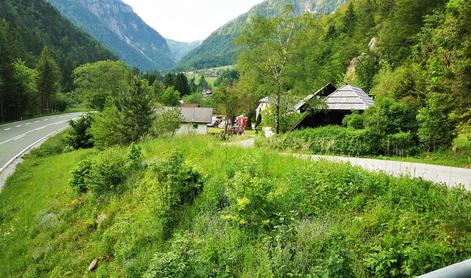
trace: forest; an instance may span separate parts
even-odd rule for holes
[[[29,117],[54,110],[61,111],[68,96],[62,94],[72,90],[72,71],[81,64],[100,60],[115,59],[115,55],[91,37],[76,27],[62,16],[44,0],[23,1],[16,1],[6,0],[0,2],[0,121],[11,121]],[[49,108],[45,103],[41,105],[41,99],[46,95],[52,95]],[[50,91],[42,92],[40,82],[50,83]],[[47,75],[48,80],[41,79],[41,75]],[[53,102],[63,102],[57,105]],[[44,64],[47,60],[46,69]]]

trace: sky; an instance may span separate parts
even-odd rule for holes
[[[205,39],[215,30],[229,21],[246,12],[253,6],[264,1],[262,0],[122,0],[126,3],[131,6],[136,13],[148,24],[166,38],[184,42],[188,42]]]

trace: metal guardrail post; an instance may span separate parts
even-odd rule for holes
[[[470,278],[471,276],[471,259],[470,259],[463,262],[452,265],[435,271],[418,277],[419,278]]]

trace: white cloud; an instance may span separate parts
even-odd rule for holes
[[[205,39],[215,30],[227,22],[246,12],[253,6],[264,0],[122,0],[126,3],[131,6],[138,15],[148,24],[165,37],[168,38],[186,42]]]

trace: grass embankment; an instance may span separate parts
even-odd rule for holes
[[[130,174],[119,192],[100,199],[90,192],[78,196],[67,184],[71,171],[81,159],[103,156],[99,151],[80,151],[43,157],[58,150],[53,142],[26,158],[0,195],[0,243],[1,277],[20,276],[82,277],[92,259],[99,258],[99,267],[90,276],[200,277],[215,276],[265,277],[313,274],[319,276],[338,277],[355,276],[359,277],[414,276],[469,258],[471,254],[471,193],[458,189],[450,190],[445,187],[418,180],[400,179],[380,174],[371,174],[349,166],[318,162],[311,162],[258,150],[245,150],[234,147],[221,147],[214,139],[206,137],[181,137],[146,141],[140,144],[147,167]],[[196,176],[172,177],[176,166],[162,159],[175,150],[179,150],[187,160],[180,173],[187,173],[188,167],[201,174],[204,188],[193,201],[173,203],[172,210],[162,214],[162,189],[158,185],[181,179],[191,181]],[[169,173],[157,178],[154,173]],[[126,153],[127,148],[117,152]]]

